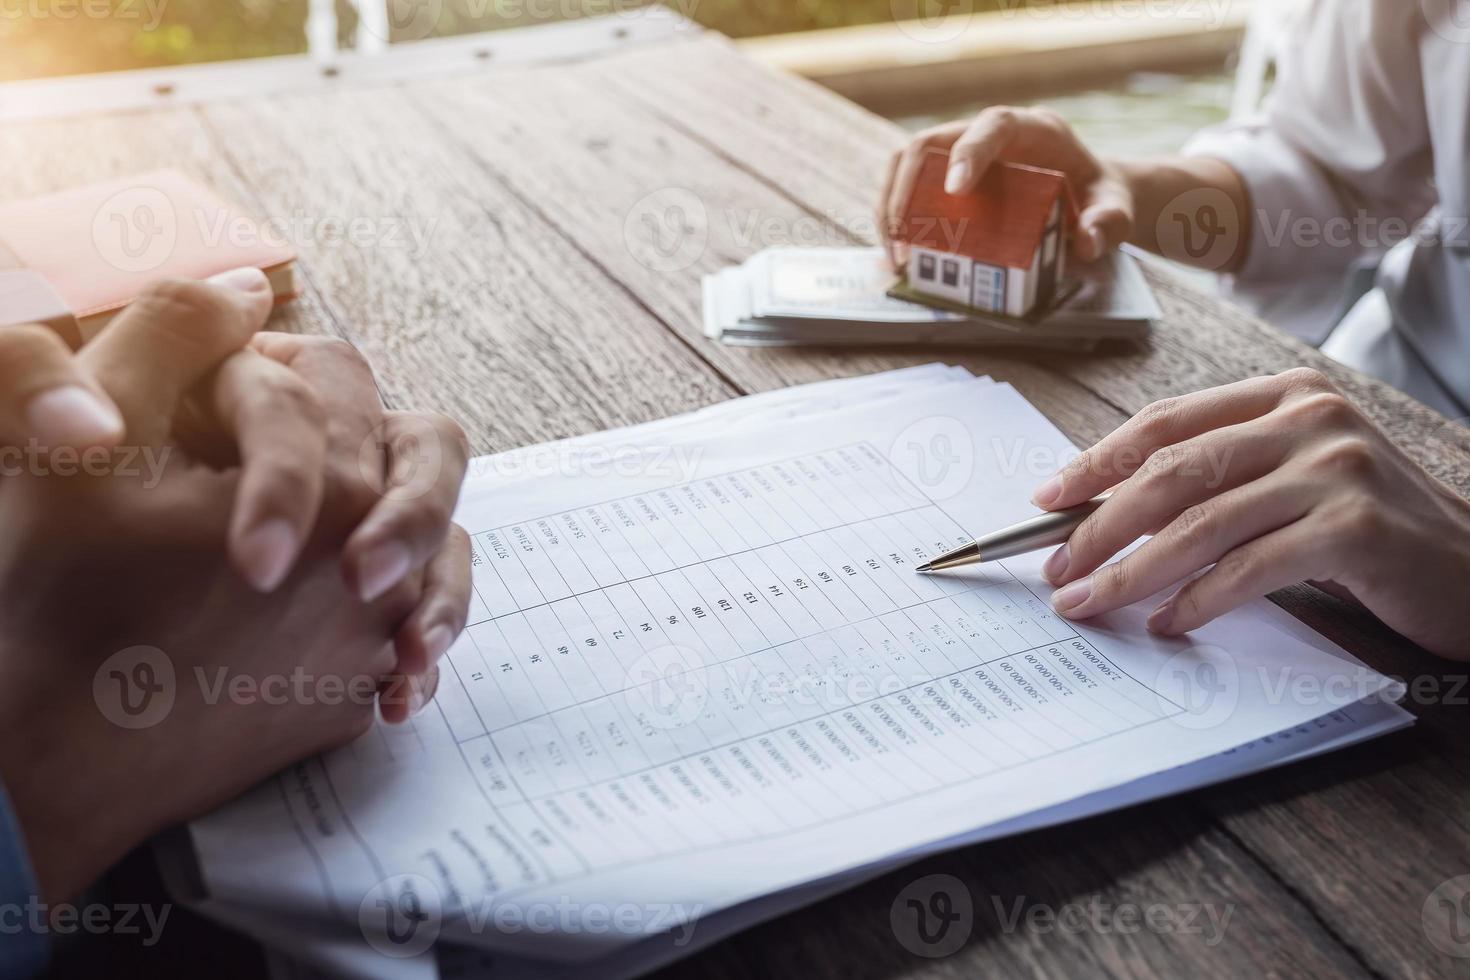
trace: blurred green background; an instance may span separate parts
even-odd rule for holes
[[[0,0],[0,81],[305,52],[308,0],[73,0]],[[1103,153],[1148,154],[1174,151],[1192,131],[1225,118],[1232,79],[1221,73],[1187,76],[1139,73],[1102,89],[1052,93],[1044,100],[1080,129],[1088,141]],[[1014,9],[1033,0],[661,0],[666,5],[704,25],[737,38],[988,9]],[[388,0],[393,21],[411,29],[411,36],[394,35],[396,41],[411,41],[425,34],[440,36],[499,29],[582,16],[625,15],[645,5],[648,0]],[[934,106],[930,113],[897,119],[909,130],[969,115],[982,106],[959,93],[953,103]],[[339,48],[351,48],[358,15],[344,0],[336,0]]]
[[[233,3],[216,0],[0,0],[0,80],[80,73],[303,52],[306,48],[304,28],[308,11],[307,0],[243,0]],[[1024,5],[1025,0],[670,0],[666,4],[704,25],[738,37],[850,25],[885,20]],[[397,0],[434,11],[432,35],[449,35],[630,10],[644,0]],[[356,24],[356,12],[341,1],[337,4],[340,46],[350,47]]]

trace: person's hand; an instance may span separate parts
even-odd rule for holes
[[[257,334],[273,307],[268,280],[259,270],[244,267],[209,279],[218,290],[198,291],[191,283],[164,283],[146,292],[81,355],[74,355],[56,334],[38,325],[0,329],[0,474],[62,448],[81,460],[105,456],[124,439],[123,415],[92,367],[99,363],[135,407],[142,430],[131,446],[169,432],[194,457],[241,467],[241,479],[228,532],[229,554],[242,576],[260,591],[273,591],[287,577],[317,518],[327,470],[371,484],[381,498],[343,548],[343,570],[350,584],[369,602],[419,569],[427,572],[424,602],[399,635],[402,673],[429,684],[431,667],[462,628],[468,597],[467,577],[446,575],[448,566],[468,567],[468,537],[449,520],[468,455],[460,427],[442,416],[384,411],[369,366],[349,344],[328,339]],[[160,379],[184,386],[178,390],[152,390]],[[173,370],[178,357],[196,366],[191,372]],[[198,317],[212,325],[202,332]]]
[[[373,502],[342,548],[342,568],[346,581],[361,600],[368,603],[409,581],[418,589],[419,601],[394,634],[399,658],[394,674],[413,687],[402,697],[385,697],[382,708],[385,719],[393,723],[407,717],[407,705],[431,699],[439,677],[435,665],[464,628],[471,596],[469,535],[451,520],[468,463],[468,441],[459,425],[444,415],[385,410],[371,368],[355,347],[336,339],[265,332],[252,337],[251,350],[232,359],[219,373],[214,391],[221,414],[228,416],[251,398],[263,400],[270,394],[257,386],[263,363],[305,382],[327,420],[321,478],[342,486],[355,485]],[[299,466],[300,477],[277,480],[277,492],[288,495],[314,471]],[[298,462],[306,456],[299,451],[285,455]],[[252,499],[270,499],[264,487]],[[259,432],[270,433],[273,427],[260,425]]]
[[[1352,596],[1394,629],[1435,654],[1470,660],[1470,612],[1465,583],[1470,580],[1470,503],[1417,466],[1317,371],[1298,369],[1156,403],[1084,453],[1038,490],[1034,502],[1048,511],[1072,507],[1115,487],[1112,495],[1048,561],[1043,572],[1059,588],[1052,600],[1060,615],[1083,620],[1153,596],[1185,579],[1191,580],[1153,611],[1148,627],[1163,635],[1193,631],[1246,601],[1307,579]],[[1150,532],[1156,535],[1115,564],[1103,564]]]
[[[1079,204],[1079,224],[1073,247],[1080,261],[1091,262],[1130,239],[1134,226],[1134,198],[1127,179],[1118,167],[1095,156],[1056,113],[1043,108],[990,107],[981,112],[973,121],[945,124],[918,133],[906,147],[892,156],[879,202],[879,230],[890,261],[898,269],[906,262],[905,248],[891,239],[892,231],[899,227],[926,154],[948,150],[951,157],[944,190],[959,196],[973,191],[989,168],[999,160],[1058,170],[1066,175]]]
[[[19,465],[22,451],[33,444],[40,447],[66,447],[73,450],[106,449],[116,444],[123,436],[123,420],[112,400],[75,362],[72,352],[58,334],[37,323],[0,328],[0,446],[5,448],[6,469]]]
[[[75,377],[118,411],[125,436],[83,469],[60,469],[54,450],[0,480],[0,592],[7,597],[0,640],[0,773],[13,800],[47,896],[69,896],[124,851],[163,827],[202,813],[286,764],[353,739],[371,724],[380,699],[385,719],[401,718],[431,696],[434,677],[424,638],[431,625],[462,626],[469,593],[467,545],[449,530],[448,514],[463,471],[462,436],[446,437],[433,478],[405,497],[392,471],[399,454],[379,443],[397,444],[362,360],[331,343],[318,344],[320,369],[240,349],[264,317],[250,291],[172,282],[150,292],[75,356]],[[221,548],[257,454],[269,446],[239,444],[236,462],[203,459],[186,449],[216,422],[255,418],[265,407],[240,404],[261,371],[292,372],[321,405],[320,505],[288,576],[272,592],[261,592],[244,579]],[[403,541],[417,556],[396,583],[380,578],[366,601],[362,558],[346,559],[357,534],[366,552],[385,540]],[[211,398],[200,419],[179,425],[202,389]],[[175,343],[141,359],[136,345],[183,338]],[[424,672],[408,684],[396,668],[405,661]],[[406,630],[419,638],[420,649],[401,650]]]
[[[337,339],[258,332],[270,310],[265,276],[250,268],[211,282],[228,289],[200,290],[192,283],[165,284],[148,292],[78,357],[78,367],[136,406],[129,433],[160,440],[172,435],[186,452],[215,466],[239,466],[240,478],[228,536],[232,560],[244,579],[265,593],[281,586],[313,531],[330,482],[339,496],[351,491],[372,504],[360,509],[360,523],[347,536],[340,559],[345,580],[363,602],[371,602],[406,582],[420,600],[395,633],[399,659],[381,705],[385,721],[399,722],[432,697],[438,682],[436,663],[463,629],[470,597],[468,535],[450,521],[468,461],[468,444],[460,426],[442,415],[385,411],[369,363],[349,344]],[[157,346],[185,352],[168,375],[186,385],[163,399],[148,400],[159,360],[138,355]],[[182,338],[198,338],[201,320],[217,326],[207,332],[216,346],[198,352]],[[201,378],[199,368],[234,350]]]
[[[268,280],[258,269],[240,268],[212,277],[209,291],[187,282],[163,282],[145,291],[81,353],[74,353],[57,334],[39,325],[7,326],[0,335],[0,476],[55,454],[56,462],[99,460],[126,437],[123,414],[107,387],[116,387],[141,428],[128,442],[133,448],[159,441],[160,433],[194,437],[187,448],[202,457],[231,445],[244,473],[229,533],[229,550],[241,574],[261,591],[273,590],[286,575],[312,525],[321,502],[325,418],[315,396],[303,380],[282,367],[259,360],[231,368],[225,393],[208,383],[215,369],[244,346],[264,324],[274,304]],[[223,396],[219,409],[223,423],[207,434],[198,423]],[[107,385],[95,373],[98,367],[108,372]]]

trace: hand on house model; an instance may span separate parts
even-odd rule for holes
[[[1217,159],[1180,157],[1148,161],[1110,160],[1095,156],[1061,117],[1046,108],[989,107],[969,122],[950,123],[922,131],[892,157],[878,206],[879,231],[894,270],[906,270],[913,257],[914,207],[947,196],[955,199],[954,207],[970,206],[989,197],[1001,204],[1013,204],[1005,187],[995,182],[997,166],[1019,166],[1063,175],[1075,208],[1070,250],[1073,258],[1084,263],[1098,259],[1125,242],[1218,272],[1230,272],[1243,260],[1244,243],[1249,240],[1247,195],[1239,175],[1227,164]],[[1223,223],[1221,238],[1240,247],[1202,257],[1172,247],[1166,239],[1174,227],[1171,212],[1202,190],[1216,194],[1231,205],[1216,209]],[[982,229],[985,236],[1007,238],[1022,230],[1019,217],[1006,219],[1008,224]],[[934,234],[956,236],[952,228],[930,228],[930,246]],[[988,223],[988,211],[977,215]]]

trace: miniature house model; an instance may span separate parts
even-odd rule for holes
[[[990,166],[976,189],[957,196],[946,193],[943,186],[950,157],[936,152],[924,160],[909,206],[894,238],[910,246],[907,275],[910,292],[945,303],[1020,318],[1047,309],[1056,293],[1065,265],[1065,236],[1076,222],[1076,214],[1066,178],[1059,172],[1008,163]]]

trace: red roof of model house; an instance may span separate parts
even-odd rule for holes
[[[945,253],[960,254],[979,262],[1012,269],[1029,269],[1043,240],[1054,201],[1063,199],[1063,231],[1074,227],[1077,212],[1064,173],[1012,163],[997,163],[988,169],[976,189],[958,196],[944,191],[944,181],[950,155],[933,151],[925,155],[911,199],[893,239],[897,241]]]

